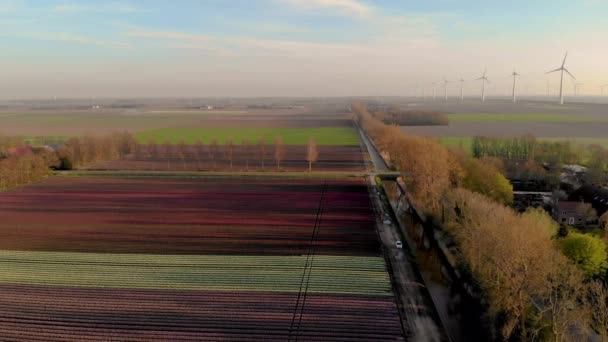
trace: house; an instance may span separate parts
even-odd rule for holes
[[[590,185],[584,185],[570,195],[568,199],[569,201],[582,202],[589,203],[596,210],[598,217],[601,216],[608,211],[608,189],[596,186]]]
[[[553,219],[561,225],[578,226],[585,226],[586,220],[583,215],[578,209],[581,202],[577,201],[559,201],[557,205],[553,210]]]

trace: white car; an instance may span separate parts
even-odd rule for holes
[[[392,224],[392,222],[390,220],[386,219],[383,221],[383,224],[388,225]]]
[[[398,239],[395,243],[396,248],[401,249],[403,248],[403,245],[401,241],[399,240]]]

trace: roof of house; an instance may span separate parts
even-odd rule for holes
[[[558,208],[560,212],[565,211],[576,211],[578,206],[582,203],[579,201],[559,201],[558,204]]]
[[[602,188],[596,186],[588,185],[584,185],[569,196],[568,201],[583,201],[586,203],[590,203],[597,212],[599,216],[608,211],[608,189]]]

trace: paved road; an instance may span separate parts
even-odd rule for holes
[[[390,170],[385,162],[362,129],[357,125],[358,130],[359,134],[367,149],[369,155],[374,166],[376,172],[389,172]]]
[[[417,268],[415,258],[408,248],[405,239],[401,237],[398,227],[390,213],[389,204],[376,186],[374,177],[378,173],[392,173],[387,165],[365,133],[357,126],[361,138],[365,145],[375,168],[375,172],[370,172],[369,183],[371,201],[376,215],[378,233],[390,265],[399,303],[404,332],[409,341],[449,341],[447,335],[437,316],[428,291]],[[404,244],[403,249],[398,249],[394,243],[400,239]]]

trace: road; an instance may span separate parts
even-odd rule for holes
[[[357,126],[362,140],[374,165],[375,172],[370,171],[369,184],[371,203],[376,213],[377,229],[391,271],[396,294],[398,298],[404,332],[409,341],[449,341],[449,337],[445,332],[421,275],[417,268],[415,257],[408,246],[406,240],[401,234],[386,198],[375,182],[375,174],[380,173],[390,173],[391,171],[365,133]],[[398,239],[404,243],[402,250],[397,248],[395,243]]]

